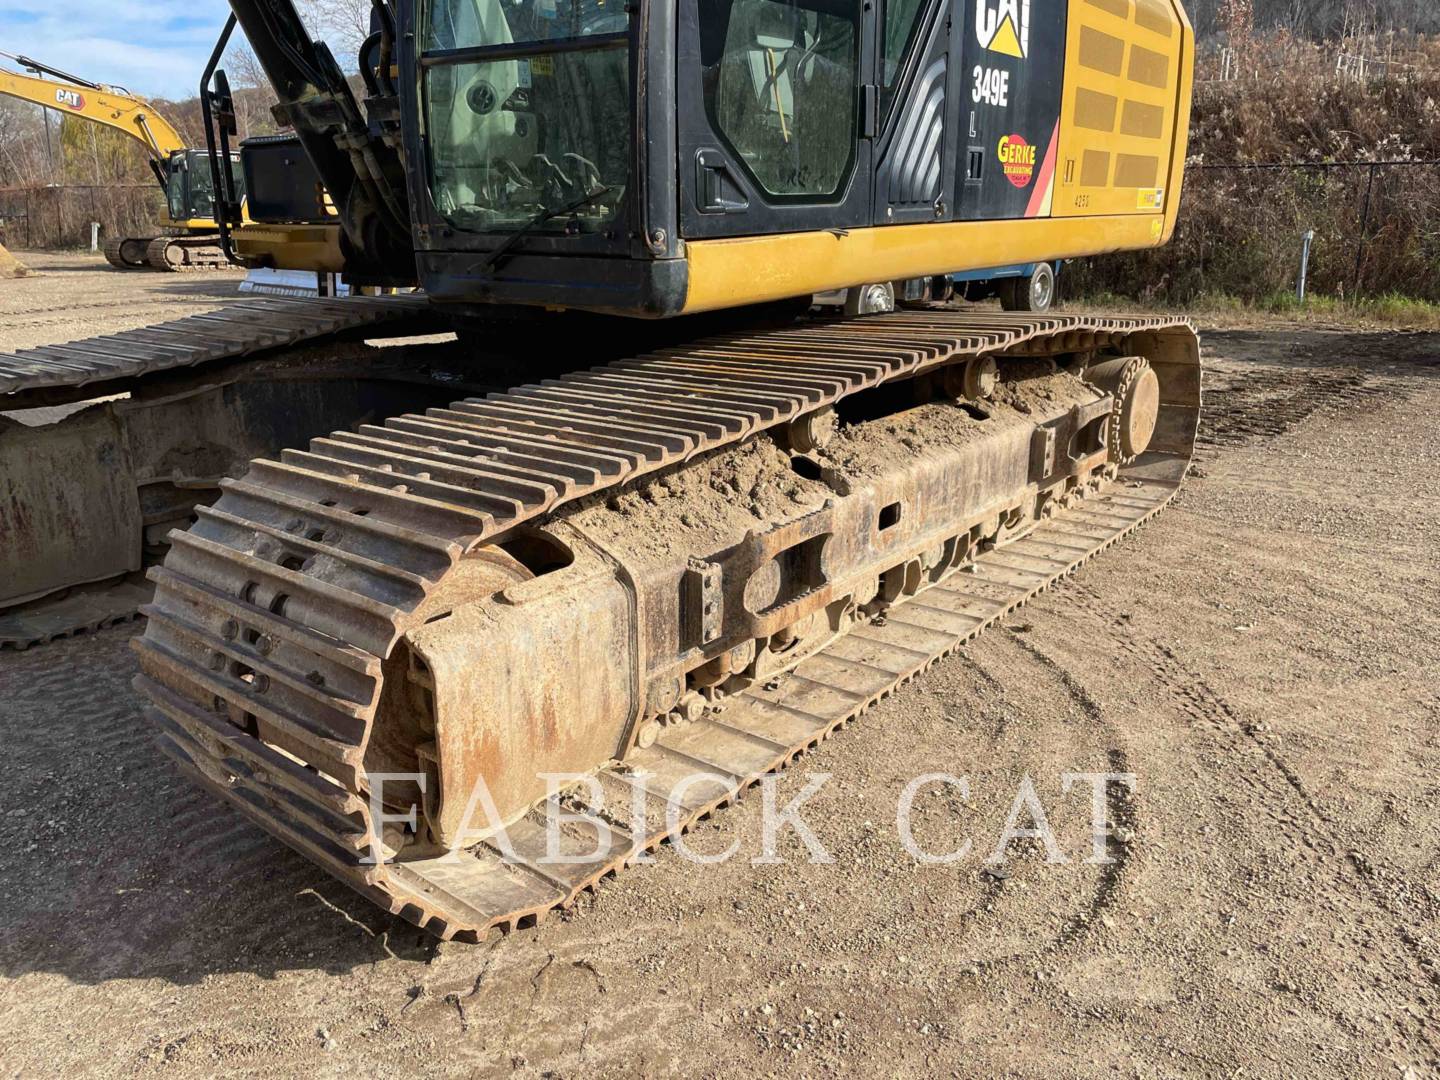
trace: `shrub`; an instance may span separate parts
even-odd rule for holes
[[[1112,293],[1152,302],[1184,304],[1203,294],[1223,293],[1254,301],[1294,287],[1304,231],[1316,231],[1310,267],[1311,290],[1340,297],[1391,295],[1440,302],[1440,165],[1399,165],[1372,169],[1329,167],[1341,163],[1376,161],[1420,162],[1440,160],[1440,48],[1424,40],[1378,78],[1362,81],[1337,75],[1334,49],[1274,37],[1250,43],[1248,54],[1256,65],[1237,81],[1218,81],[1214,62],[1203,64],[1198,75],[1186,184],[1175,239],[1166,248],[1081,261],[1070,268],[1068,289],[1073,294]],[[1228,165],[1283,164],[1285,168],[1243,170]]]

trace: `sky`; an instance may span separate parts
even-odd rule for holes
[[[91,81],[123,86],[142,96],[181,99],[196,96],[202,72],[230,10],[227,0],[59,0],[0,0],[0,52],[25,55]],[[16,69],[15,62],[0,56],[0,66]]]

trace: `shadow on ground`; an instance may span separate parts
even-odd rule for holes
[[[0,863],[0,902],[7,914],[8,933],[0,937],[0,971],[10,978],[31,971],[54,971],[84,984],[119,978],[159,978],[186,985],[218,972],[246,971],[266,977],[299,967],[339,973],[394,955],[425,958],[436,940],[362,898],[183,780],[159,753],[129,682],[135,670],[128,642],[137,624],[107,629],[87,639],[0,655],[0,741],[6,748],[7,773],[0,813],[0,843],[10,856]]]

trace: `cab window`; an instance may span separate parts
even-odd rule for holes
[[[859,72],[860,0],[809,0],[808,4],[768,0],[699,0],[701,43],[705,104],[712,124],[764,191],[781,198],[837,196],[849,176],[856,142]]]

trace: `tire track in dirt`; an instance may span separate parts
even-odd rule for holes
[[[1269,368],[1243,371],[1229,385],[1206,386],[1198,445],[1211,450],[1241,446],[1257,440],[1274,438],[1287,433],[1319,411],[1332,408],[1372,408],[1404,391],[1402,384],[1361,369]]]
[[[1151,672],[1155,682],[1195,721],[1224,736],[1221,745],[1238,754],[1247,746],[1246,760],[1263,760],[1272,778],[1303,805],[1310,823],[1307,829],[1297,819],[1276,813],[1273,804],[1262,802],[1270,819],[1282,830],[1296,833],[1305,848],[1343,859],[1354,875],[1335,875],[1348,883],[1355,898],[1368,903],[1384,914],[1386,926],[1412,971],[1433,988],[1440,988],[1440,972],[1425,953],[1425,944],[1405,924],[1414,918],[1414,912],[1405,905],[1417,897],[1427,897],[1432,910],[1425,917],[1440,917],[1434,894],[1392,872],[1380,870],[1340,837],[1338,823],[1316,800],[1298,773],[1270,743],[1261,737],[1264,731],[1248,720],[1172,648],[1162,642],[1137,637],[1127,623],[1111,620],[1114,644]],[[1073,595],[1078,605],[1100,615],[1106,610],[1104,599],[1087,586],[1077,583]],[[1274,782],[1268,785],[1253,770],[1234,770],[1231,775],[1240,775],[1265,794],[1273,794]],[[1440,1027],[1419,1025],[1420,1038],[1434,1051],[1440,1051]],[[1386,884],[1393,880],[1398,884],[1387,892]]]
[[[355,956],[357,933],[374,940],[394,929],[394,918],[338,884],[240,816],[179,777],[154,747],[154,737],[132,693],[131,628],[115,628],[59,645],[5,655],[0,665],[0,738],[22,784],[12,787],[11,800],[26,816],[0,817],[0,834],[12,848],[36,843],[55,849],[47,856],[100,871],[67,871],[67,884],[48,901],[36,896],[10,913],[19,927],[37,926],[53,917],[46,909],[79,914],[105,902],[112,887],[156,898],[150,919],[134,919],[117,910],[108,921],[104,944],[78,920],[61,919],[76,929],[50,934],[46,960],[59,970],[125,976],[157,971],[181,978],[199,957],[220,965],[243,955],[261,969],[292,967],[305,956]],[[23,873],[6,880],[23,897],[35,891]],[[53,819],[66,823],[66,832],[52,837],[38,824]]]
[[[138,298],[127,297],[71,302],[42,306],[32,306],[25,312],[4,316],[7,329],[26,328],[58,322],[72,323],[87,316],[98,316],[113,312],[140,316]],[[217,307],[246,298],[238,289],[231,292],[218,287],[215,291],[197,291],[189,295],[182,294],[145,300],[143,314],[147,320],[152,320],[154,311],[175,308],[188,308],[198,306]]]
[[[1138,822],[1137,798],[1122,784],[1107,784],[1105,795],[1108,819],[1111,825],[1105,848],[1109,862],[1102,865],[1089,910],[1083,918],[1076,916],[1057,939],[1055,945],[1058,950],[1076,943],[1117,900],[1132,854],[1132,846],[1116,838],[1122,834],[1137,835]],[[1031,641],[1007,627],[1008,636],[1023,650],[1049,670],[1098,731],[1105,733],[1102,742],[1113,743],[1106,751],[1109,772],[1116,774],[1131,774],[1129,756],[1119,744],[1123,741],[1122,731],[1108,717],[1100,703],[1069,669]]]
[[[1097,872],[1084,905],[1061,915],[1059,928],[1035,947],[987,958],[975,957],[969,962],[977,974],[1033,966],[1042,959],[1057,960],[1079,947],[1092,933],[1104,914],[1117,903],[1134,848],[1116,838],[1137,832],[1138,804],[1124,785],[1112,784],[1106,790],[1107,813],[1111,828],[1106,847],[1111,862],[1094,867]],[[1123,735],[1088,689],[1049,655],[1025,639],[1021,633],[1002,623],[996,627],[995,640],[1013,644],[1049,677],[1062,696],[1074,703],[1090,725],[1084,741],[1104,754],[1107,772],[1129,773],[1129,758],[1122,745]],[[1008,888],[1003,877],[993,876],[972,907],[948,917],[957,929],[987,917]],[[959,655],[971,676],[1003,700],[1009,694],[1011,686],[993,673],[983,661],[963,651]],[[983,710],[982,719],[992,719],[991,731],[974,734],[986,740],[986,757],[1001,753],[1001,744],[1010,728],[1003,711],[999,717],[986,717]],[[1039,696],[1045,690],[1028,677],[1022,679],[1027,697]],[[1027,851],[1039,846],[1037,840],[1013,841],[1012,850]],[[1043,598],[1036,596],[1025,607],[1039,609]],[[1063,592],[1066,581],[1056,587]]]

